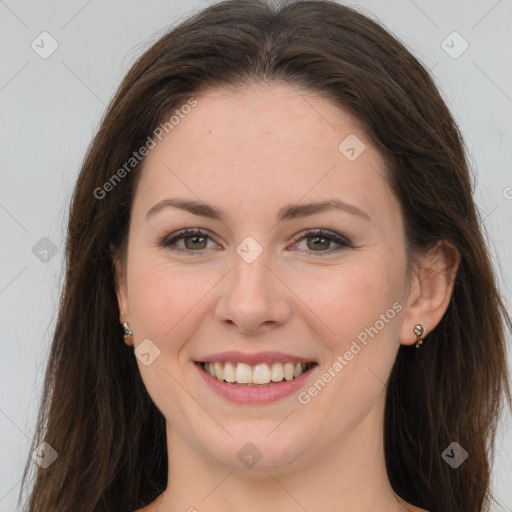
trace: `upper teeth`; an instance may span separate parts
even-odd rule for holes
[[[250,384],[266,384],[271,381],[278,382],[284,379],[289,381],[300,376],[309,365],[302,363],[293,364],[292,362],[282,363],[273,363],[270,368],[266,363],[251,365],[239,362],[235,364],[230,362],[211,362],[203,364],[204,369],[209,372],[211,376],[215,377],[219,380],[224,380],[229,383]]]

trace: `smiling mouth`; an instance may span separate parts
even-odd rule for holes
[[[218,380],[235,386],[252,387],[269,387],[296,379],[318,365],[315,362],[305,363],[279,362],[270,364],[264,363],[253,365],[237,362],[222,362],[195,362],[202,370]]]

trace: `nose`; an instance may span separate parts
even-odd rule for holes
[[[278,272],[271,268],[271,251],[267,249],[253,262],[249,263],[236,254],[234,258],[234,267],[225,278],[220,293],[215,310],[215,320],[230,326],[235,326],[242,332],[246,334],[253,334],[269,330],[285,323],[291,315],[291,293]]]

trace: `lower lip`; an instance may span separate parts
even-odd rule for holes
[[[261,387],[257,386],[249,387],[226,383],[213,377],[202,368],[202,363],[197,362],[195,365],[202,377],[212,390],[222,397],[234,403],[248,405],[255,404],[270,403],[297,392],[304,384],[318,365],[314,366],[296,378],[289,381],[283,381],[267,387]]]

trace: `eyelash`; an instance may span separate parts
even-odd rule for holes
[[[340,247],[326,251],[310,251],[310,252],[321,257],[337,253],[348,248],[354,248],[349,240],[331,231],[323,229],[315,229],[301,232],[293,242],[295,244],[307,238],[320,236],[332,241],[340,245]],[[181,239],[196,236],[206,237],[213,240],[206,231],[198,228],[193,229],[187,229],[181,230],[171,235],[163,237],[159,242],[159,246],[169,249],[179,254],[188,254],[196,256],[202,255],[209,250],[205,249],[196,251],[178,248],[171,248],[170,246]]]

